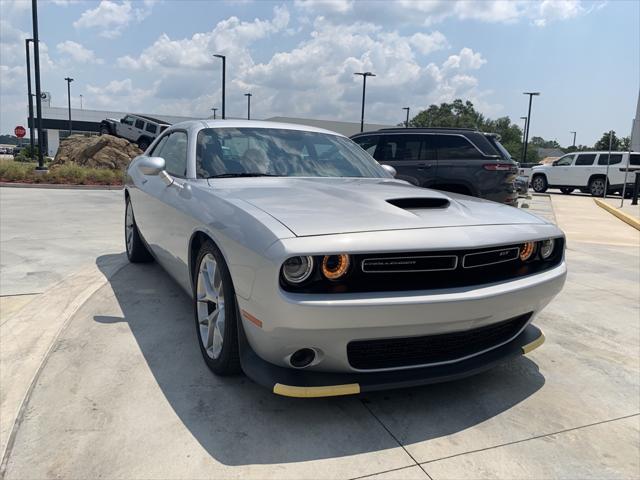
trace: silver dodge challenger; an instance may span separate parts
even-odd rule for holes
[[[221,120],[180,122],[166,130],[128,167],[125,190],[125,235],[127,256],[131,262],[157,261],[192,298],[197,342],[208,368],[221,376],[241,371],[277,394],[296,397],[333,396],[446,381],[474,374],[542,345],[545,336],[531,322],[561,289],[566,277],[564,234],[556,226],[519,209],[471,197],[420,188],[393,178],[393,168],[381,166],[354,142],[338,134],[317,128],[269,122]]]

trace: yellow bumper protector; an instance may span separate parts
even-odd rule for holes
[[[291,386],[278,383],[273,386],[273,393],[284,396],[302,398],[313,398],[334,396],[349,395],[360,393],[360,385],[356,383],[350,384],[335,385],[329,386],[307,387]]]

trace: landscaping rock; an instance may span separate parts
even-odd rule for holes
[[[125,139],[105,134],[105,135],[88,137],[81,135],[73,135],[61,141],[56,155],[50,166],[50,170],[62,165],[74,164],[91,168],[122,170],[126,169],[131,160],[144,152],[138,146]]]

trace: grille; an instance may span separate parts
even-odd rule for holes
[[[509,340],[517,334],[524,326],[531,316],[532,312],[490,325],[470,330],[429,336],[353,341],[347,345],[348,361],[353,368],[362,369],[379,369],[403,367],[436,363],[450,361],[475,354],[481,351],[489,349]]]

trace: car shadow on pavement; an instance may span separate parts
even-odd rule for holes
[[[438,438],[471,428],[507,411],[539,390],[545,382],[535,363],[524,357],[480,375],[454,382],[357,396],[302,400],[277,396],[242,375],[234,377],[218,377],[209,371],[201,358],[190,299],[157,264],[127,265],[108,280],[118,305],[92,317],[98,325],[124,324],[128,326],[159,389],[149,392],[149,413],[136,428],[150,428],[149,435],[166,434],[155,425],[167,423],[166,413],[151,412],[154,405],[164,406],[166,400],[183,426],[216,461],[228,465],[277,464],[347,456],[398,448],[396,438],[406,445]],[[108,255],[98,259],[98,266],[108,261]],[[105,329],[106,342],[112,329]],[[152,420],[154,415],[164,415],[161,419]],[[168,450],[172,439],[167,438]]]

